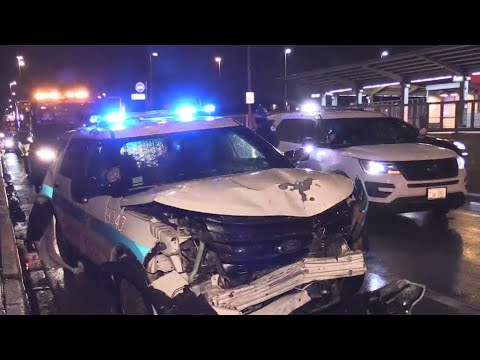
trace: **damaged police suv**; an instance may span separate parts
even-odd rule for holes
[[[339,175],[294,168],[295,163],[309,157],[301,150],[282,154],[253,132],[232,119],[181,113],[170,115],[151,112],[140,114],[113,114],[93,119],[97,124],[68,133],[64,147],[46,175],[37,204],[49,210],[50,237],[45,230],[35,236],[43,241],[57,242],[60,255],[68,267],[75,268],[79,260],[94,264],[109,275],[118,294],[119,310],[126,314],[289,314],[310,302],[321,308],[354,295],[361,286],[366,270],[363,252],[365,240],[364,225],[368,203],[362,185]],[[39,218],[32,213],[29,232],[38,231]]]

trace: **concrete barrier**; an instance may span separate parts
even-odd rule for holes
[[[3,179],[3,165],[0,160],[0,227],[0,262],[2,270],[1,273],[1,285],[3,288],[2,294],[3,312],[7,315],[27,315],[30,313],[23,278],[13,227],[10,217],[8,205],[8,201],[5,189],[6,185]]]

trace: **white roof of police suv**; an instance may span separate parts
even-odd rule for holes
[[[86,127],[75,130],[70,133],[72,138],[105,139],[114,139],[141,137],[164,134],[200,130],[241,126],[242,125],[230,118],[224,117],[195,117],[190,121],[181,121],[175,117],[163,116],[165,117],[149,118],[142,119],[134,118],[135,123],[130,125],[105,127],[99,125]],[[128,117],[126,122],[133,119]]]

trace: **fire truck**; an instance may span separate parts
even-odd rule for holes
[[[31,183],[38,187],[41,183],[46,172],[51,163],[55,160],[59,145],[58,139],[63,133],[89,124],[90,117],[98,112],[100,108],[111,102],[109,98],[100,97],[100,100],[96,97],[92,98],[89,90],[84,88],[78,88],[61,91],[56,89],[39,90],[34,93],[34,100],[31,105],[32,114],[30,122],[31,140],[31,144],[24,158],[26,171],[29,176]]]

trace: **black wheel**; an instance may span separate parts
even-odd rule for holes
[[[345,278],[340,280],[340,297],[341,301],[346,301],[352,298],[355,294],[359,292],[363,285],[365,277],[365,274],[362,275]]]
[[[78,265],[79,257],[76,249],[64,239],[59,225],[57,222],[56,227],[56,237],[58,250],[60,255],[66,264],[75,269]]]
[[[446,216],[450,210],[451,209],[445,208],[435,208],[433,211],[433,215],[438,216]]]
[[[124,278],[120,278],[117,283],[118,283],[118,290],[119,312],[124,315],[153,315],[153,308],[143,296],[140,290],[133,283],[128,280]]]
[[[449,209],[443,208],[435,208],[432,212],[433,220],[436,221],[444,221],[442,222],[448,221],[448,216]]]

